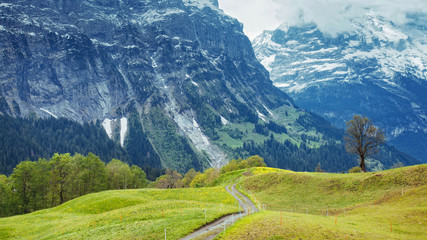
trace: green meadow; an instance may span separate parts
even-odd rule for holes
[[[39,211],[29,214],[0,219],[0,239],[164,239],[166,230],[167,239],[177,239],[186,235],[205,224],[227,214],[238,212],[238,207],[233,197],[227,193],[223,187],[215,187],[211,188],[162,190],[158,189],[125,190],[107,191],[87,195],[70,201],[58,207]]]
[[[243,219],[227,230],[225,234],[221,234],[217,239],[421,239],[427,239],[427,165],[416,166],[371,173],[347,174],[307,173],[285,172],[269,173],[248,177],[241,181],[239,187],[244,191],[255,201],[267,206],[266,210]]]
[[[167,239],[179,239],[204,225],[224,215],[237,212],[239,209],[234,198],[225,191],[224,186],[233,183],[237,183],[238,188],[253,200],[257,206],[263,206],[262,211],[241,219],[227,229],[225,233],[221,233],[216,239],[427,239],[427,165],[415,166],[370,173],[342,174],[295,172],[265,167],[244,169],[223,174],[211,184],[217,187],[174,189],[170,190],[150,189],[104,191],[77,198],[57,207],[28,214],[0,219],[0,239],[164,239],[166,230]]]

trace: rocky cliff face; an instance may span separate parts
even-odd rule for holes
[[[0,112],[17,117],[24,117],[33,113],[42,117],[64,117],[80,122],[100,120],[111,138],[116,138],[123,146],[129,130],[128,121],[130,114],[137,112],[144,131],[161,157],[163,167],[173,167],[177,169],[187,169],[193,163],[183,163],[179,156],[170,157],[161,150],[168,143],[173,142],[185,151],[193,152],[190,157],[200,162],[207,161],[212,166],[223,165],[227,156],[211,141],[212,129],[228,122],[239,121],[257,122],[259,116],[269,115],[269,109],[292,104],[287,95],[276,89],[269,80],[268,73],[256,60],[250,41],[242,32],[242,24],[224,14],[218,7],[217,1],[203,0],[123,0],[119,1],[93,0],[24,0],[14,1],[7,0],[0,3]],[[169,126],[173,133],[166,134],[165,126]]]
[[[271,83],[268,72],[257,60],[250,42],[242,31],[242,24],[224,14],[218,7],[217,1],[205,0],[75,0],[9,0],[0,2],[0,113],[18,117],[64,117],[82,123],[95,121],[101,123],[109,137],[122,145],[132,162],[141,166],[147,165],[158,168],[170,168],[185,172],[192,168],[202,170],[207,167],[218,167],[224,164],[228,158],[250,154],[261,154],[276,166],[305,170],[313,169],[318,162],[328,163],[333,171],[343,171],[355,165],[351,156],[335,157],[338,164],[330,163],[331,155],[338,156],[345,155],[341,144],[338,148],[333,144],[342,139],[342,132],[333,128],[325,120],[295,107],[291,99]],[[413,164],[418,162],[389,148],[382,152],[388,157],[377,160],[373,169],[390,167],[397,162]],[[300,157],[297,162],[289,156]]]
[[[351,118],[353,114],[365,114],[386,131],[389,141],[402,150],[426,162],[427,140],[427,88],[426,15],[409,15],[410,21],[404,25],[396,25],[371,11],[366,15],[352,20],[354,31],[333,37],[321,32],[314,23],[301,26],[283,26],[274,31],[266,31],[254,40],[253,44],[257,57],[270,72],[273,84],[288,93],[298,105],[324,116],[338,126],[345,127],[345,122]]]

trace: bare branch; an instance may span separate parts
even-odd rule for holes
[[[378,147],[385,142],[384,134],[382,130],[374,126],[371,120],[364,116],[354,115],[352,119],[346,123],[347,126],[346,135],[344,138],[346,141],[346,149],[349,153],[357,155],[360,157],[360,166],[365,173],[365,166],[364,159],[378,153],[379,149]]]

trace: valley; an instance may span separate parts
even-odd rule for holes
[[[330,36],[312,21],[293,26],[284,24],[275,30],[267,30],[252,41],[243,33],[244,25],[221,9],[217,0],[3,0],[0,4],[0,239],[109,239],[246,239],[427,239],[427,174],[426,155],[427,145],[426,18],[424,13],[406,14],[408,22],[396,24],[372,11],[348,21],[354,26],[353,32]],[[344,128],[354,115],[367,115],[377,126],[367,126],[367,134],[349,139]],[[365,147],[364,155],[352,150],[356,143],[375,143]],[[361,127],[350,131],[366,133]]]
[[[209,222],[228,214],[238,214],[239,210],[236,199],[226,191],[230,184],[236,184],[239,190],[245,193],[257,207],[261,206],[260,212],[251,214],[239,220],[234,218],[234,224],[226,223],[227,229],[223,232],[224,222],[221,222],[220,234],[214,239],[262,239],[266,238],[279,239],[299,238],[310,239],[422,239],[427,236],[426,205],[427,187],[427,165],[414,166],[371,173],[339,174],[295,172],[263,167],[246,169],[223,173],[214,183],[215,187],[160,190],[156,189],[122,190],[100,192],[77,198],[57,207],[39,211],[29,214],[0,219],[0,239],[25,239],[29,238],[46,239],[164,239],[166,229],[167,239],[180,239]],[[203,240],[208,235],[202,235]]]

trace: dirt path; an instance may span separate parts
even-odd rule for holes
[[[241,209],[242,209],[240,213],[225,216],[212,222],[207,224],[191,234],[184,237],[179,240],[202,239],[212,239],[220,233],[226,228],[231,225],[236,221],[241,218],[248,215],[248,210],[250,214],[251,213],[259,211],[258,210],[251,200],[239,192],[235,187],[235,185],[226,185],[226,190],[237,200],[239,204]]]

